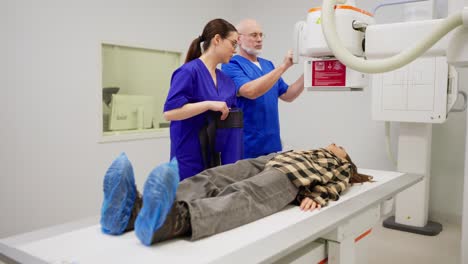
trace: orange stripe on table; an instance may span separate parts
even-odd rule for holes
[[[356,238],[355,239],[355,243],[362,239],[363,238],[371,233],[372,229],[370,229],[366,231],[360,235]]]
[[[316,264],[324,264],[328,263],[328,258],[326,258],[321,261]]]
[[[371,233],[372,229],[370,229],[366,231],[360,235],[356,238],[355,239],[355,243],[362,239],[363,238]],[[326,258],[317,263],[318,264],[324,264],[328,263],[328,258]]]

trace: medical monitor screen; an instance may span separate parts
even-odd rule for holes
[[[113,94],[111,104],[111,112],[109,128],[113,131],[120,130],[148,129],[153,128],[153,115],[154,99],[152,96],[117,94]]]

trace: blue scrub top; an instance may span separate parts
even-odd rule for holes
[[[281,77],[267,93],[254,100],[239,96],[237,101],[238,105],[244,112],[244,158],[253,158],[282,150],[280,135],[279,115],[278,106],[278,98],[288,90],[288,86]],[[274,70],[274,66],[272,62],[262,58],[257,58],[261,68],[242,56],[235,55],[228,64],[222,64],[222,71],[232,78],[235,82],[237,94],[241,86],[266,74]]]
[[[216,69],[217,89],[208,70],[200,59],[195,59],[183,65],[174,72],[172,76],[170,89],[164,107],[164,112],[182,107],[188,103],[195,103],[209,100],[212,101],[225,101],[229,108],[236,106],[236,92],[234,82],[220,70]],[[171,121],[170,126],[171,150],[171,159],[175,156],[178,160],[180,180],[190,177],[204,170],[204,167],[199,138],[200,129],[206,124],[206,115],[212,111],[208,111],[187,119],[178,121]],[[217,137],[216,144],[224,145],[226,142],[219,142]]]

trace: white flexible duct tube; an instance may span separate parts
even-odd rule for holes
[[[401,53],[385,59],[367,60],[355,56],[346,49],[337,35],[335,22],[334,7],[338,0],[323,0],[322,11],[321,25],[324,36],[329,47],[337,59],[348,67],[360,72],[367,73],[379,73],[391,71],[399,68],[409,63],[420,56],[431,47],[446,34],[458,26],[463,24],[463,19],[461,13],[454,14],[443,20],[433,32],[419,43],[402,51]]]

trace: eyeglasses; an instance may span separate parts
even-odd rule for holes
[[[237,41],[236,40],[232,40],[227,38],[228,41],[230,41],[233,48],[233,49],[237,49],[238,45]]]
[[[245,34],[241,34],[239,35],[244,35],[248,36],[253,39],[257,39],[259,36],[262,40],[263,39],[265,38],[265,34],[261,32],[252,32],[254,33]]]

